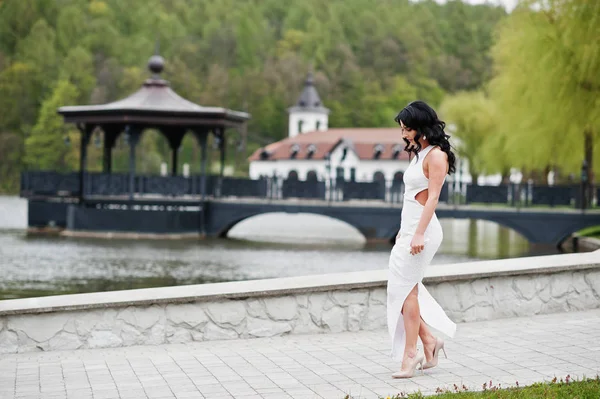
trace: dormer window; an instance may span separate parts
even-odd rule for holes
[[[290,158],[296,158],[297,155],[300,150],[300,146],[297,144],[293,144],[290,149]]]
[[[261,160],[265,160],[269,158],[270,156],[270,152],[265,149],[263,149],[260,153],[260,158]]]
[[[376,144],[374,147],[374,157],[375,159],[379,159],[384,150],[384,146],[381,144]]]
[[[317,148],[316,147],[314,144],[310,144],[307,149],[307,158],[312,158],[315,153]]]
[[[392,158],[397,160],[401,153],[403,148],[400,144],[395,144],[392,151]]]
[[[342,155],[340,159],[340,162],[342,162],[346,159],[348,152],[348,148],[344,147],[342,150]]]

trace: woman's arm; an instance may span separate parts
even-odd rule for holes
[[[415,255],[421,252],[424,247],[424,233],[432,218],[438,203],[445,176],[447,173],[448,165],[447,154],[440,150],[434,149],[428,154],[427,158],[429,179],[428,186],[428,197],[426,202],[418,225],[411,243],[411,254]]]

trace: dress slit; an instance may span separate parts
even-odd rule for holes
[[[441,227],[435,216],[425,232],[426,243],[423,251],[416,255],[410,255],[410,243],[413,235],[401,235],[394,246],[390,255],[388,285],[387,290],[388,328],[392,341],[391,357],[398,362],[402,361],[406,337],[402,312],[405,301],[416,284],[418,292],[417,296],[420,310],[420,316],[426,324],[450,337],[454,336],[456,326],[447,316],[442,308],[431,295],[423,284],[424,271],[430,263],[442,240]]]

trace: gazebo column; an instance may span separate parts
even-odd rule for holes
[[[136,159],[135,149],[139,140],[142,130],[139,126],[127,126],[125,130],[126,134],[128,134],[128,140],[130,149],[129,164],[129,200],[133,200],[134,195],[135,191],[135,181]]]
[[[234,170],[237,170],[238,165],[241,155],[242,157],[246,153],[247,135],[247,123],[245,122],[236,129],[239,135],[239,140],[236,144],[236,153],[234,159]]]
[[[193,132],[197,140],[201,150],[201,170],[200,183],[201,205],[201,211],[199,215],[199,233],[202,235],[206,235],[206,190],[206,174],[207,152],[207,144],[208,130],[200,128],[193,130]]]
[[[178,152],[180,148],[182,141],[186,131],[182,129],[170,129],[163,132],[167,138],[169,142],[172,153],[172,158],[171,173],[172,177],[177,175],[178,157]]]
[[[215,141],[216,147],[219,151],[220,166],[219,171],[219,184],[222,178],[224,170],[225,162],[225,139],[224,128],[218,127],[213,129],[213,133]]]
[[[200,189],[201,199],[204,203],[206,195],[206,174],[207,152],[207,142],[208,130],[198,129],[199,130],[194,130],[194,134],[197,140],[201,150],[201,166],[200,185]]]
[[[177,174],[178,156],[178,152],[179,146],[175,147],[177,148],[172,148],[172,159],[171,172],[171,176],[176,176]]]
[[[82,204],[84,200],[85,180],[85,171],[87,163],[87,148],[93,131],[96,125],[88,124],[78,124],[77,126],[80,131],[81,135],[80,146],[80,157],[79,180],[79,204]]]
[[[110,174],[112,171],[112,149],[114,148],[118,135],[122,128],[121,126],[106,125],[101,127],[104,133],[103,161],[103,173]]]

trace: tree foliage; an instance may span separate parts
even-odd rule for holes
[[[419,97],[438,107],[446,93],[476,89],[487,81],[492,72],[488,51],[492,43],[494,25],[506,15],[504,9],[488,5],[470,5],[454,0],[441,5],[434,1],[382,0],[260,0],[60,0],[1,0],[0,8],[0,155],[4,164],[0,169],[0,190],[17,187],[19,170],[24,166],[68,170],[77,164],[71,153],[77,145],[74,139],[69,150],[64,147],[64,132],[55,113],[57,106],[114,101],[136,90],[147,76],[146,63],[157,43],[167,62],[164,74],[177,92],[201,105],[218,105],[247,111],[254,115],[248,128],[250,136],[269,141],[283,138],[287,133],[287,116],[285,111],[296,99],[307,71],[312,68],[316,73],[316,84],[326,105],[332,109],[330,126],[385,126],[391,124],[395,113],[408,101]],[[140,159],[140,165],[155,165],[169,155],[161,153],[160,135],[148,135],[148,160]],[[185,140],[180,162],[192,162],[194,140]],[[121,152],[117,146],[114,169],[119,170]],[[96,168],[94,150],[90,150],[89,162],[92,169]],[[53,148],[53,154],[43,154],[49,148]]]
[[[489,155],[484,149],[485,143],[497,143],[493,139],[498,122],[495,107],[491,100],[487,98],[483,92],[461,92],[446,98],[441,107],[441,113],[446,122],[453,125],[451,130],[455,130],[455,135],[458,139],[455,143],[459,156],[467,160],[469,165],[469,172],[475,184],[477,183],[477,177],[483,173],[503,172],[502,166],[498,167],[501,160],[495,157],[496,163],[490,161]]]
[[[76,162],[69,155],[71,152],[69,146],[65,145],[65,140],[69,135],[69,129],[72,130],[73,126],[67,126],[63,123],[62,118],[56,111],[62,104],[75,102],[79,95],[79,91],[73,84],[65,80],[61,80],[57,85],[48,99],[43,102],[37,124],[33,128],[31,134],[25,141],[25,163],[30,168],[40,170],[47,170],[66,171],[76,166]]]
[[[596,171],[600,169],[600,101],[600,2],[584,0],[546,0],[542,1],[526,0],[500,25],[498,39],[492,51],[497,72],[490,84],[491,96],[501,114],[501,122],[498,126],[498,133],[502,138],[498,143],[511,164],[529,171],[555,168],[564,175],[570,173],[579,173],[584,157]]]

